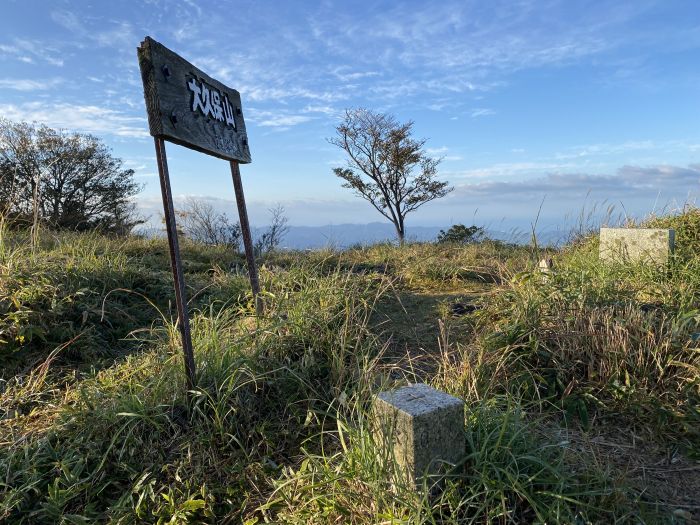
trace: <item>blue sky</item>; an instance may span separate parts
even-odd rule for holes
[[[700,185],[700,5],[695,1],[429,1],[239,1],[161,0],[135,1],[3,0],[0,27],[0,115],[15,120],[39,121],[51,126],[93,133],[106,141],[146,185],[137,202],[143,210],[156,216],[161,204],[152,142],[148,133],[135,49],[148,34],[241,93],[253,162],[241,167],[252,224],[264,224],[269,207],[282,203],[292,224],[366,223],[382,219],[370,206],[343,188],[331,169],[344,163],[342,152],[327,142],[344,108],[361,106],[392,113],[400,120],[414,120],[416,136],[426,138],[430,153],[443,158],[439,175],[456,187],[453,193],[409,216],[408,226],[475,222],[497,228],[525,227],[534,220],[542,203],[541,224],[553,226],[574,223],[581,211],[612,207],[636,216],[696,199]],[[228,163],[170,144],[168,148],[173,190],[178,199],[190,195],[208,199],[221,210],[235,210]]]

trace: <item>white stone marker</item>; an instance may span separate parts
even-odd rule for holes
[[[463,459],[465,451],[464,418],[464,401],[424,384],[413,384],[392,391],[382,392],[375,397],[373,406],[379,443],[390,450],[397,467],[398,473],[408,485],[420,486],[425,475],[439,474],[449,469],[450,465]]]
[[[675,231],[670,229],[625,228],[600,228],[600,239],[599,256],[601,260],[611,262],[647,262],[655,264],[664,265],[668,262],[670,256],[673,252],[674,248]]]
[[[547,274],[552,273],[553,265],[553,259],[550,257],[543,257],[538,264],[538,270],[542,273]]]

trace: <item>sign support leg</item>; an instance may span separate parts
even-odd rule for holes
[[[256,310],[258,316],[262,315],[263,311],[263,307],[262,300],[260,296],[260,289],[249,222],[242,184],[239,165],[238,161],[230,161],[231,170],[241,229],[247,262],[248,269]]]
[[[195,366],[186,298],[184,280],[180,255],[172,196],[170,183],[164,139],[156,137],[154,138],[160,181],[166,226],[168,237],[171,266],[175,285],[176,303],[178,314],[178,325],[182,340],[187,386],[188,390],[192,390],[195,385]]]

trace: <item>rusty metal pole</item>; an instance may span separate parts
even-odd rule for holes
[[[263,304],[260,295],[260,289],[250,228],[240,172],[238,161],[230,161],[231,170],[241,229],[247,262],[249,276],[255,304],[257,316],[261,316],[263,312]]]
[[[192,390],[195,385],[195,365],[186,298],[184,280],[180,255],[172,196],[164,140],[158,137],[154,137],[155,146],[163,201],[166,226],[168,237],[171,266],[175,285],[176,303],[178,314],[178,325],[182,340],[185,370],[188,390]]]

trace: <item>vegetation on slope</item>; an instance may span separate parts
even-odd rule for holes
[[[173,311],[166,245],[161,241],[64,234],[44,238],[41,250],[31,254],[19,232],[2,236],[0,268],[2,391],[0,399],[0,519],[13,523],[83,523],[94,520],[117,523],[433,523],[614,522],[679,523],[691,518],[698,480],[692,458],[700,452],[698,405],[700,357],[697,351],[699,275],[696,209],[655,223],[677,228],[678,254],[667,270],[600,264],[595,236],[555,254],[554,272],[545,276],[535,270],[539,254],[530,249],[488,242],[472,245],[381,245],[344,251],[284,252],[269,255],[261,272],[267,307],[264,319],[255,319],[246,276],[233,271],[242,261],[224,248],[184,244],[199,383],[188,402]],[[396,486],[389,459],[377,451],[368,420],[369,402],[374,391],[421,379],[464,399],[467,454],[436,495]],[[657,488],[600,451],[628,431],[654,450],[674,451],[666,469],[681,465],[683,484],[669,474]],[[405,350],[411,367],[395,359]]]

